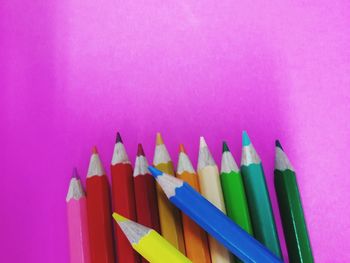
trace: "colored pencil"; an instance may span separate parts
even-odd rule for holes
[[[123,231],[126,236],[134,249],[150,262],[153,263],[163,263],[167,262],[176,263],[190,263],[191,261],[187,258],[173,246],[164,238],[160,235],[154,230],[127,219],[124,217],[116,213],[113,213],[113,217]]]
[[[74,169],[73,176],[70,181],[69,187],[66,199],[67,205],[68,229],[70,252],[70,263],[90,263],[90,256],[88,234],[87,216],[86,205],[86,199],[85,194],[80,181],[77,176],[76,168]]]
[[[298,187],[295,171],[291,164],[280,143],[276,140],[276,154],[275,161],[274,180],[282,222],[290,262],[298,262],[309,263],[314,262],[311,246],[305,221],[303,209]]]
[[[274,218],[269,195],[261,160],[250,140],[246,132],[244,130],[242,138],[243,146],[241,164],[241,172],[243,179],[250,212],[254,235],[255,237],[276,255],[282,259],[282,256]]]
[[[205,230],[239,258],[245,262],[265,263],[268,262],[282,262],[275,255],[229,218],[225,214],[209,201],[206,199],[188,184],[180,179],[176,178],[164,173],[153,167],[149,167],[150,171],[171,202],[180,209]]]
[[[185,248],[180,215],[179,211],[176,208],[172,206],[162,190],[157,184],[157,195],[159,214],[161,230],[162,235],[174,246],[179,250],[185,254]],[[170,157],[162,138],[160,133],[157,133],[155,151],[153,163],[156,168],[169,174],[174,175],[174,169],[173,164]]]
[[[209,250],[208,242],[206,233],[194,222],[186,215],[182,212],[182,217],[184,236],[187,257],[194,263],[210,263],[211,261]],[[195,172],[191,162],[187,154],[186,154],[184,146],[181,143],[180,147],[177,170],[177,177],[188,183],[190,185],[197,191],[199,192],[199,187],[198,178]]]
[[[110,202],[110,196],[108,180],[95,146],[92,153],[88,170],[86,183],[87,199],[88,230],[89,235],[91,262],[94,263],[114,263],[115,259],[114,255],[112,229]]]
[[[136,221],[136,213],[133,178],[133,170],[120,135],[118,131],[116,138],[113,155],[111,163],[112,194],[113,211],[124,214],[129,218]],[[115,223],[116,254],[117,262],[124,262],[133,263],[141,261],[138,254],[134,251],[118,224]]]
[[[139,144],[135,163],[134,172],[134,178],[135,196],[136,202],[137,222],[145,226],[153,229],[158,232],[160,232],[160,227],[158,210],[157,201],[155,182],[153,178],[148,169],[148,163],[144,153],[143,146]],[[142,262],[147,262],[144,258]]]
[[[230,151],[226,142],[223,142],[223,147],[221,167],[221,174],[220,176],[227,214],[227,215],[246,231],[250,234],[253,234],[249,211],[247,200],[245,192],[241,175],[238,167]]]
[[[198,175],[201,194],[220,210],[225,214],[226,212],[222,190],[220,180],[219,171],[217,166],[213,158],[205,141],[204,137],[200,137],[200,143],[198,160],[197,171]],[[209,235],[209,242],[211,257],[211,261],[214,263],[227,263],[231,261],[231,256],[227,249],[223,246],[215,239]]]

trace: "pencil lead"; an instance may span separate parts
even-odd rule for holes
[[[74,167],[73,170],[72,174],[72,178],[75,178],[80,180],[80,178],[76,167]]]
[[[138,144],[137,156],[145,156],[145,154],[141,143]]]
[[[242,142],[243,146],[247,146],[251,144],[250,138],[249,137],[246,131],[243,131],[242,136]]]
[[[187,153],[186,152],[186,151],[183,144],[180,144],[179,147],[179,152]]]
[[[97,154],[98,153],[97,148],[96,146],[93,146],[92,151],[93,154]]]
[[[156,136],[156,145],[160,145],[164,144],[162,137],[160,132],[158,132]]]
[[[116,139],[116,143],[119,143],[117,142],[123,143],[121,136],[119,132],[117,132]]]
[[[129,221],[128,219],[115,212],[112,214],[112,215],[116,222],[118,223],[122,222]]]
[[[163,173],[159,170],[156,168],[152,166],[148,166],[148,168],[154,178],[158,178],[157,177],[162,175]]]
[[[207,146],[207,144],[203,136],[201,136],[200,139],[200,148],[208,147]]]
[[[224,140],[223,143],[223,148],[222,152],[224,153],[225,152],[229,152],[230,151],[226,142]]]
[[[279,140],[276,140],[275,142],[275,146],[280,148],[282,150],[284,149],[282,147]]]

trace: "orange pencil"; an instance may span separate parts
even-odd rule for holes
[[[182,213],[182,218],[185,244],[187,257],[194,263],[210,263],[211,261],[208,242],[206,233],[193,221],[189,217]],[[177,177],[183,180],[193,187],[193,188],[199,192],[199,185],[197,176],[190,160],[188,156],[185,151],[184,146],[180,144],[179,156],[178,160],[177,173]]]
[[[115,263],[113,244],[112,220],[110,207],[109,184],[96,148],[95,146],[91,157],[87,176],[86,185],[88,228],[90,247],[91,263]]]

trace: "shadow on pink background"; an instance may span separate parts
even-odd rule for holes
[[[279,235],[283,240],[272,178],[275,137],[280,139],[297,171],[299,184],[316,262],[350,262],[349,244],[350,240],[349,206],[350,190],[348,147],[350,135],[349,123],[350,51],[350,5],[348,1],[296,1],[292,2],[268,1],[147,1],[29,1],[6,1],[0,5],[0,129],[1,163],[0,258],[2,262],[68,262],[68,250],[65,197],[73,165],[78,167],[81,177],[85,177],[91,146],[97,144],[107,171],[110,163],[116,130],[121,132],[130,157],[134,162],[137,142],[142,142],[149,160],[153,158],[155,133],[160,130],[176,164],[178,143],[184,143],[195,165],[197,160],[199,135],[204,135],[216,160],[220,161],[222,139],[226,139],[238,163],[240,159],[242,128],[247,130],[263,161],[275,212],[278,218]]]

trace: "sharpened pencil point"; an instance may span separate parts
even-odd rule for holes
[[[119,214],[114,212],[112,215],[115,220],[117,223],[122,222],[128,221],[128,219],[124,217]]]
[[[121,136],[119,132],[117,132],[116,139],[116,143],[119,143],[117,142],[123,143]]]
[[[93,146],[92,151],[93,154],[97,154],[98,153],[97,148],[96,146]]]
[[[153,177],[157,178],[157,177],[162,175],[163,173],[159,170],[156,168],[152,166],[148,166],[148,168],[151,173]]]
[[[203,136],[201,136],[200,139],[200,148],[208,147],[207,146],[207,144]]]
[[[145,154],[141,143],[138,144],[137,156],[145,156]]]
[[[243,131],[242,136],[242,142],[243,146],[247,146],[251,144],[250,138],[249,137],[246,131]]]
[[[180,144],[179,147],[179,152],[181,152],[186,153],[186,152],[185,148],[183,144]]]
[[[80,179],[78,173],[76,166],[75,168],[74,166],[72,174],[72,178],[75,178]]]
[[[227,144],[224,140],[223,143],[223,147],[222,152],[224,153],[225,152],[229,152],[229,149]]]
[[[156,145],[160,145],[164,144],[162,137],[160,132],[158,132],[156,136]]]
[[[282,150],[284,149],[282,147],[279,140],[276,140],[275,142],[275,146],[280,148]]]

